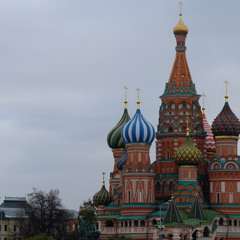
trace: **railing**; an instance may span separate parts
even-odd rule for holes
[[[145,232],[151,233],[153,232],[153,228],[151,227],[121,227],[115,228],[117,227],[101,227],[101,229],[100,230],[102,234],[110,234],[119,233],[117,234],[126,233],[147,233]]]

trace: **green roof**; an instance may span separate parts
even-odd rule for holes
[[[199,203],[199,198],[200,197],[196,196],[193,204],[190,211],[188,218],[193,218],[202,220],[205,219],[203,212],[203,211],[200,201]]]
[[[169,205],[165,216],[163,220],[163,223],[170,223],[174,222],[179,223],[183,223],[183,221],[180,215],[173,199],[169,201],[171,202],[170,203]]]
[[[135,219],[146,219],[146,214],[145,216],[143,215],[141,216],[122,216],[117,219],[122,220]]]

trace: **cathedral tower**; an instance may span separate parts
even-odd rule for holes
[[[152,211],[152,207],[155,208],[154,203],[155,203],[154,180],[154,172],[150,160],[149,151],[152,143],[155,138],[155,131],[153,127],[143,116],[140,110],[140,102],[138,96],[137,105],[137,109],[135,114],[133,118],[123,127],[122,132],[122,137],[126,145],[127,153],[127,157],[125,165],[123,169],[123,174],[122,178],[123,186],[123,196],[122,215],[133,215],[138,214],[136,210],[139,206],[141,214],[148,213]],[[151,208],[151,203],[153,205]]]
[[[123,127],[130,119],[128,112],[127,105],[128,104],[127,97],[127,87],[125,87],[125,91],[124,110],[123,115],[117,124],[109,133],[107,137],[107,141],[109,146],[112,150],[114,159],[114,165],[113,172],[111,172],[110,177],[110,193],[112,194],[114,193],[114,189],[120,184],[120,176],[119,171],[121,171],[121,167],[124,163],[122,159],[124,159],[126,153],[125,144],[121,136],[121,132]]]
[[[196,91],[195,86],[192,80],[186,57],[186,50],[185,41],[188,33],[188,29],[186,25],[184,25],[182,18],[182,14],[180,14],[180,18],[178,24],[174,27],[173,32],[176,38],[176,55],[171,74],[168,83],[166,83],[164,94],[160,97],[162,101],[159,112],[159,118],[157,132],[156,136],[157,140],[156,145],[156,171],[157,175],[156,182],[156,188],[157,198],[166,199],[170,197],[173,187],[177,180],[178,172],[178,168],[173,158],[175,151],[185,142],[186,128],[186,117],[189,116],[189,127],[193,143],[203,154],[205,146],[204,141],[206,134],[204,131],[201,109],[199,102],[199,96]],[[204,175],[204,171],[200,173]]]

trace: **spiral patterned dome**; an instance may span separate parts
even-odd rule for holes
[[[212,124],[212,131],[214,136],[239,136],[240,132],[240,124],[239,120],[236,116],[232,111],[227,101],[226,101],[224,106],[222,110],[214,120]]]
[[[121,171],[122,171],[124,165],[126,164],[127,160],[127,152],[126,149],[122,156],[118,159],[116,163],[116,167]]]
[[[140,109],[138,108],[133,118],[127,123],[125,125],[122,130],[122,137],[124,141],[126,144],[135,143],[142,143],[151,144],[155,138],[155,131],[152,125],[145,119],[141,113]]]
[[[112,197],[110,193],[106,190],[104,182],[101,189],[101,190],[96,193],[93,197],[93,201],[96,206],[102,205],[106,206],[110,204],[112,201]]]
[[[216,149],[212,131],[210,126],[206,118],[205,111],[205,107],[203,107],[202,110],[202,116],[203,120],[204,130],[207,134],[206,138],[205,139],[205,146],[208,154],[209,153],[214,153]]]
[[[200,150],[193,145],[191,141],[189,136],[187,136],[184,143],[174,154],[174,158],[175,162],[179,165],[196,165],[202,162],[202,154]]]
[[[125,107],[124,112],[120,120],[117,124],[109,133],[107,137],[107,141],[110,148],[115,149],[120,148],[124,148],[125,146],[125,144],[121,136],[121,131],[123,127],[130,119],[127,108],[126,109]]]

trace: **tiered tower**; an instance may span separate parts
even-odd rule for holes
[[[232,111],[229,105],[228,100],[228,95],[226,89],[225,102],[224,107],[218,115],[213,122],[212,127],[213,134],[216,142],[216,156],[213,158],[209,167],[210,193],[210,199],[213,207],[218,210],[230,214],[240,214],[239,208],[235,206],[240,202],[240,158],[237,154],[237,149],[238,137],[240,133],[240,124],[239,120],[236,116]]]
[[[194,196],[196,195],[200,195],[201,197],[201,202],[203,198],[201,186],[199,184],[197,177],[198,170],[197,167],[202,161],[202,155],[201,151],[192,144],[189,134],[189,129],[187,124],[187,129],[186,138],[184,144],[175,152],[174,157],[175,162],[179,165],[179,168],[178,181],[174,192],[173,195],[175,198],[176,203],[190,203],[194,200]]]
[[[199,97],[201,96],[196,93],[195,85],[192,81],[185,53],[186,51],[185,41],[188,33],[188,28],[184,24],[182,20],[182,15],[180,12],[180,18],[178,24],[174,27],[173,32],[176,38],[177,45],[176,48],[176,55],[171,74],[168,83],[166,83],[164,94],[160,97],[162,101],[159,112],[159,122],[156,136],[157,140],[156,145],[156,161],[155,163],[157,176],[156,177],[156,188],[157,198],[164,199],[170,198],[175,183],[176,183],[178,175],[178,168],[173,158],[175,151],[185,142],[186,128],[186,117],[189,116],[189,127],[193,143],[203,154],[205,145],[204,140],[206,136],[204,129],[200,105],[199,104]],[[198,172],[203,175],[206,175],[206,166],[200,165]],[[204,177],[200,180],[204,182]]]
[[[155,131],[153,127],[143,116],[140,110],[140,101],[138,95],[137,105],[137,109],[135,114],[133,118],[123,127],[122,132],[122,137],[126,145],[127,152],[127,156],[126,163],[123,169],[123,174],[122,178],[123,186],[123,196],[122,215],[133,215],[146,214],[152,211],[155,207],[154,176],[155,174],[152,167],[150,160],[149,151],[152,143],[155,138]],[[139,208],[140,211],[136,210]]]
[[[210,157],[214,155],[216,151],[214,137],[213,139],[213,134],[211,128],[211,127],[208,122],[206,117],[205,110],[204,98],[207,96],[203,93],[202,96],[203,101],[202,102],[202,115],[204,127],[204,130],[207,134],[205,141],[205,151],[204,158],[208,159],[209,160],[212,158]]]
[[[128,104],[127,97],[127,87],[125,87],[125,91],[124,110],[123,115],[117,124],[109,133],[107,137],[107,141],[109,146],[112,150],[114,159],[114,166],[113,171],[110,175],[110,193],[112,194],[114,193],[114,189],[120,185],[120,181],[121,181],[119,172],[120,172],[124,163],[124,161],[126,153],[125,144],[123,140],[122,141],[121,132],[123,127],[130,119],[128,112],[127,105]]]

